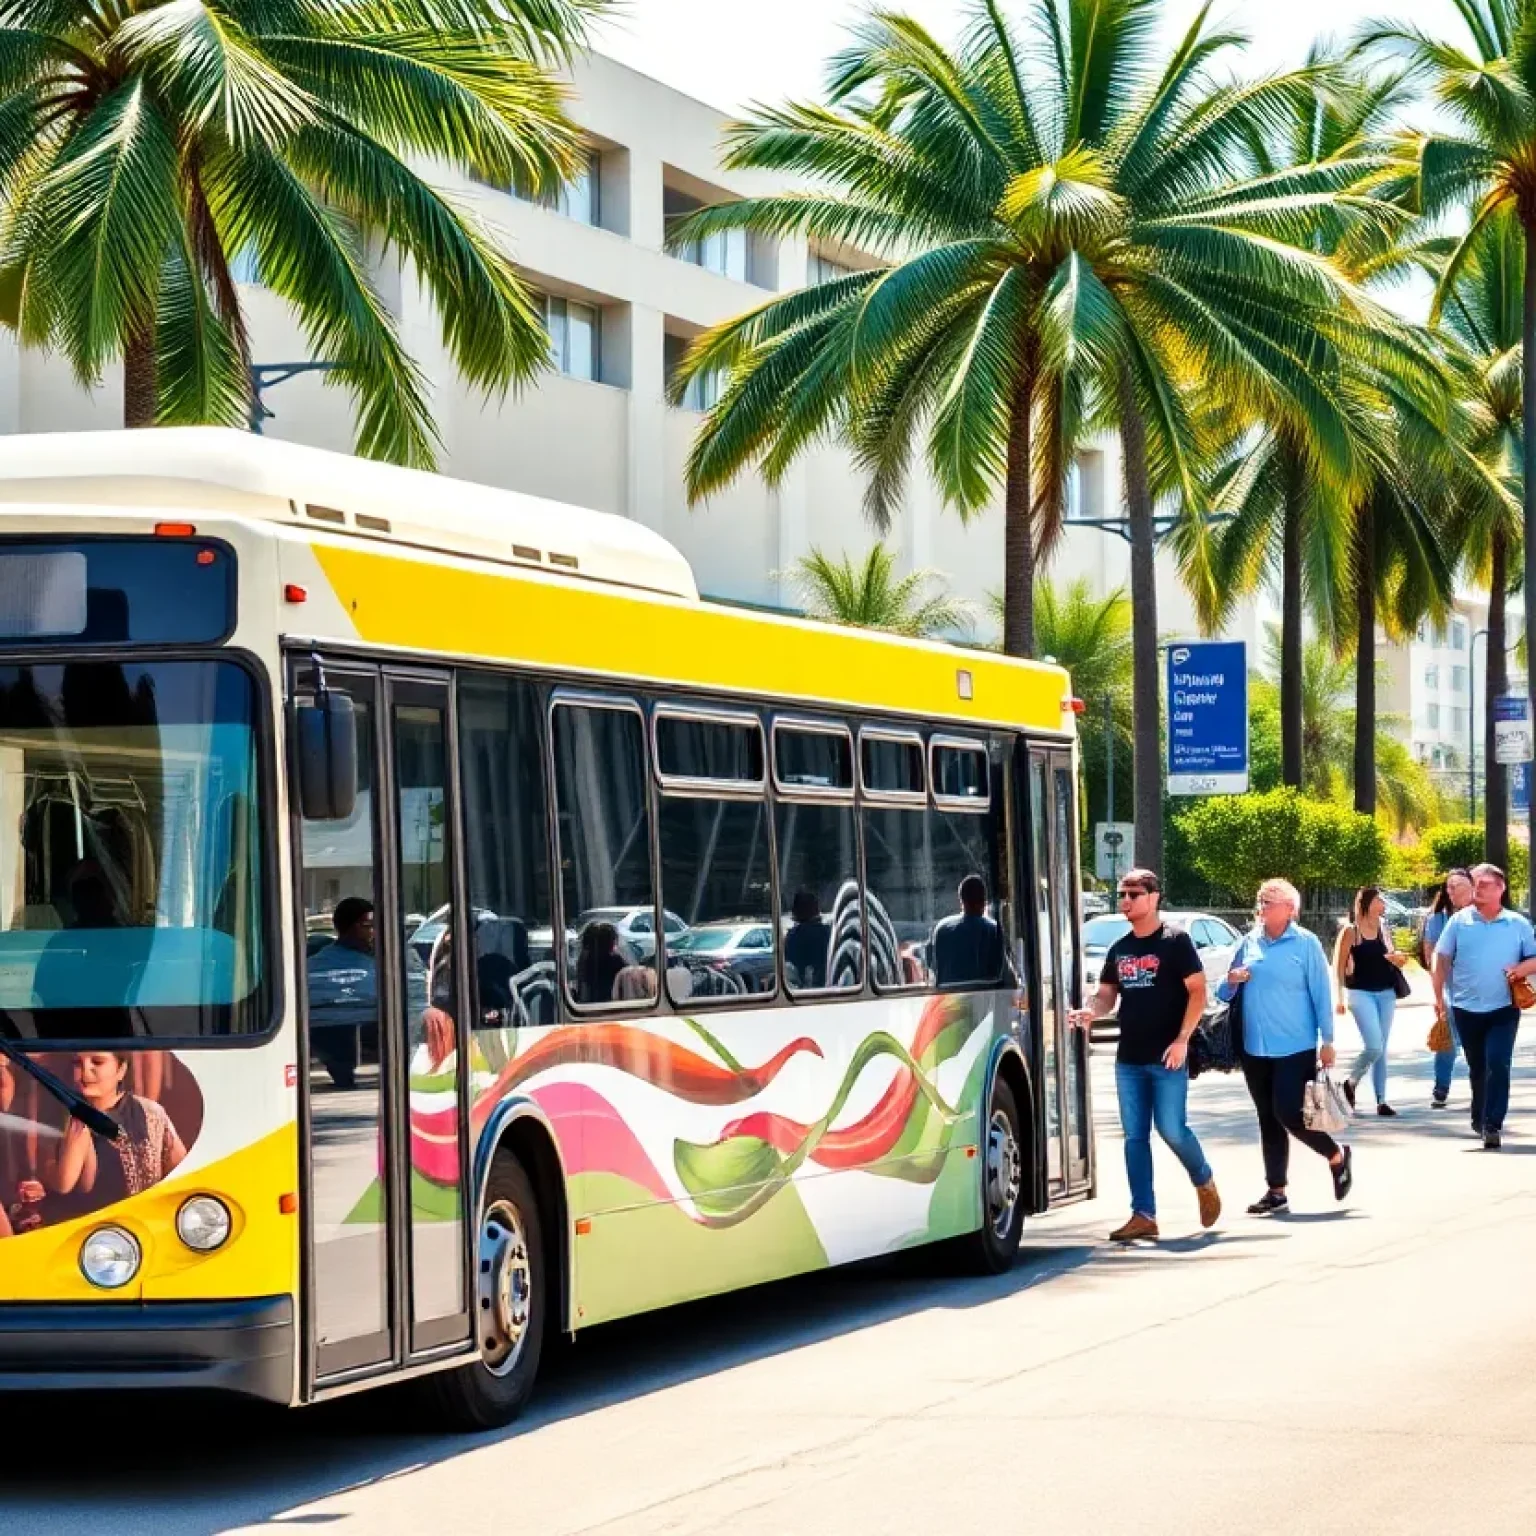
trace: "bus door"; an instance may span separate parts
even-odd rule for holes
[[[1089,1193],[1092,1183],[1092,1141],[1089,1096],[1087,1033],[1068,1028],[1067,1011],[1081,1005],[1083,986],[1078,938],[1077,827],[1074,773],[1070,748],[1030,747],[1030,801],[1041,1002],[1048,1172],[1052,1197],[1069,1198]]]
[[[347,821],[309,821],[298,814],[299,891],[304,923],[302,1060],[310,1386],[395,1370],[415,1359],[467,1345],[470,1337],[465,1212],[467,1174],[462,943],[457,940],[450,685],[443,676],[345,663],[325,664],[325,685],[352,698],[358,726],[359,794]],[[294,663],[290,691],[300,703],[314,696],[313,666],[307,661]]]

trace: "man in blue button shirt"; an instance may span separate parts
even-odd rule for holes
[[[1503,906],[1507,882],[1501,868],[1487,863],[1472,867],[1473,903],[1450,916],[1436,945],[1433,983],[1437,1006],[1444,1007],[1448,994],[1468,1066],[1472,1089],[1471,1121],[1474,1133],[1482,1135],[1486,1150],[1498,1150],[1509,1100],[1511,1063],[1521,1014],[1512,999],[1510,980],[1536,973],[1536,934],[1523,914]]]
[[[1266,880],[1257,893],[1257,923],[1236,950],[1228,976],[1217,991],[1227,1001],[1242,987],[1242,1069],[1258,1115],[1268,1189],[1248,1210],[1252,1215],[1286,1212],[1290,1137],[1329,1160],[1336,1200],[1343,1200],[1352,1186],[1352,1152],[1324,1133],[1306,1128],[1302,1114],[1305,1087],[1321,1065],[1331,1067],[1335,1058],[1327,960],[1317,937],[1296,923],[1300,895],[1289,881]]]

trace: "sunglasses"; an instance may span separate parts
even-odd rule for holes
[[[1150,894],[1145,888],[1122,888],[1117,891],[1117,898],[1121,900],[1132,900]]]

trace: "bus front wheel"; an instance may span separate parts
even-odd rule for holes
[[[969,1267],[981,1273],[1000,1274],[1012,1265],[1020,1245],[1025,1215],[1025,1178],[1028,1155],[1022,1132],[1022,1123],[1014,1093],[1007,1081],[1000,1076],[994,1080],[982,1144],[982,1225],[968,1240]]]
[[[426,1379],[443,1417],[458,1427],[472,1430],[497,1427],[513,1421],[531,1395],[541,1356],[546,1320],[546,1267],[539,1208],[530,1179],[519,1160],[508,1151],[497,1152],[488,1176],[476,1245],[475,1326],[480,1348],[478,1361]]]

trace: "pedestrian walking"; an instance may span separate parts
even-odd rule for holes
[[[1086,1027],[1118,1005],[1119,1035],[1115,1074],[1132,1208],[1130,1219],[1110,1235],[1113,1242],[1158,1238],[1151,1141],[1152,1126],[1182,1164],[1196,1189],[1201,1226],[1209,1229],[1220,1216],[1221,1204],[1211,1169],[1187,1120],[1187,1046],[1205,1008],[1206,978],[1190,935],[1162,921],[1160,881],[1154,871],[1136,868],[1120,877],[1117,893],[1118,909],[1130,922],[1130,932],[1109,947],[1090,1006],[1071,1015],[1074,1026]]]
[[[1488,1150],[1498,1150],[1509,1099],[1511,1065],[1520,1016],[1510,982],[1536,974],[1536,934],[1526,916],[1504,905],[1507,886],[1505,875],[1497,866],[1484,863],[1472,867],[1472,902],[1448,918],[1436,946],[1433,982],[1437,1006],[1444,1007],[1448,997],[1467,1062],[1472,1091],[1471,1126]]]
[[[1420,942],[1420,959],[1426,974],[1433,975],[1435,948],[1450,916],[1472,902],[1472,883],[1470,872],[1464,868],[1455,868],[1449,871],[1437,891],[1423,929]],[[1453,1007],[1448,1000],[1438,1008],[1449,1032],[1450,1046],[1434,1052],[1434,1077],[1430,1107],[1437,1110],[1446,1108],[1460,1042]]]
[[[1229,1002],[1241,988],[1242,1068],[1258,1117],[1267,1183],[1266,1193],[1247,1209],[1250,1214],[1265,1215],[1288,1211],[1289,1141],[1291,1137],[1329,1161],[1336,1200],[1344,1200],[1352,1186],[1352,1150],[1325,1133],[1306,1128],[1302,1112],[1305,1090],[1321,1065],[1330,1068],[1335,1060],[1327,961],[1320,940],[1296,922],[1301,897],[1288,881],[1273,878],[1258,888],[1255,925],[1242,941],[1217,995]]]
[[[1356,892],[1349,921],[1341,931],[1336,946],[1334,968],[1339,997],[1337,1013],[1352,1013],[1360,1033],[1363,1047],[1344,1081],[1343,1090],[1351,1109],[1355,1108],[1357,1088],[1370,1073],[1379,1117],[1397,1115],[1387,1100],[1387,1052],[1406,956],[1396,951],[1384,920],[1386,904],[1378,887],[1366,886]]]

